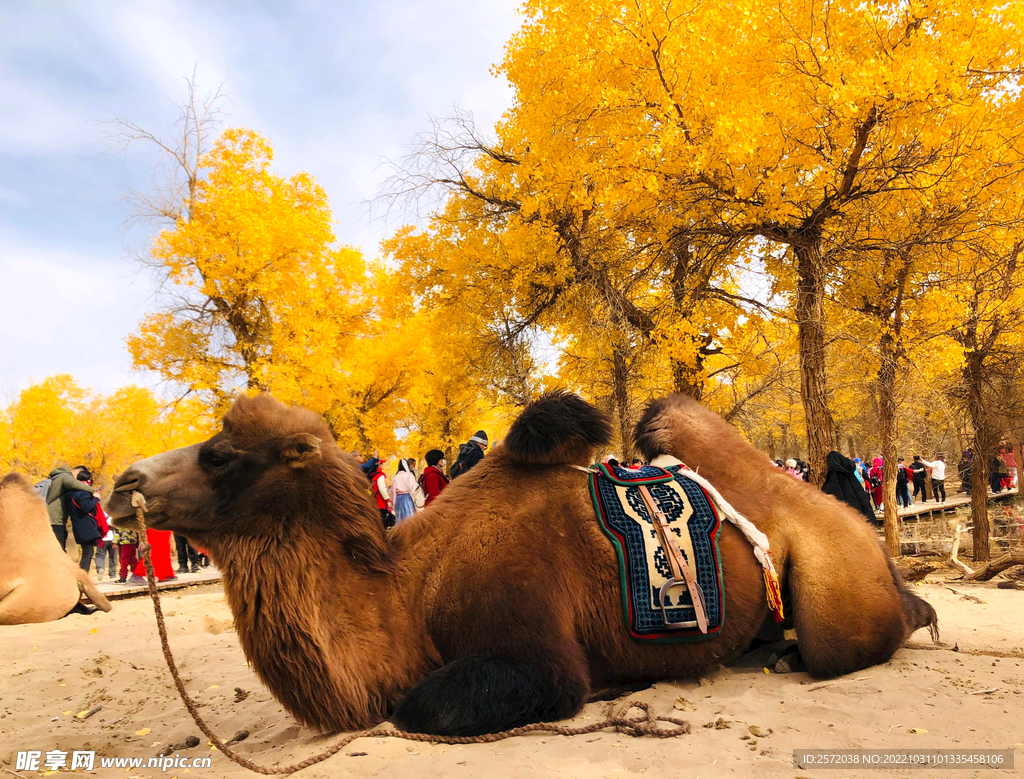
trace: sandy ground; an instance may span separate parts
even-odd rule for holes
[[[360,739],[328,761],[298,774],[303,777],[364,776],[418,777],[623,777],[630,775],[705,777],[744,776],[916,776],[1024,775],[1024,592],[957,584],[920,584],[919,592],[937,608],[947,649],[933,650],[923,630],[888,663],[824,685],[802,673],[779,675],[764,672],[764,657],[754,654],[700,682],[664,682],[630,695],[691,722],[692,734],[674,739],[633,739],[613,732],[575,737],[525,736],[490,745],[444,746],[375,738]],[[199,733],[174,691],[161,654],[149,599],[118,600],[112,613],[70,617],[49,624],[0,627],[0,776],[39,774],[14,773],[17,750],[97,750],[101,756],[150,757]],[[334,740],[300,729],[249,671],[232,629],[231,616],[218,586],[204,586],[164,595],[174,653],[205,717],[224,738],[246,729],[250,734],[237,751],[262,764],[292,762],[322,750]],[[793,748],[918,748],[1016,748],[1016,771],[862,771],[794,769]],[[203,737],[198,747],[177,750],[181,756],[212,756],[212,769],[101,769],[98,764],[92,776],[251,776],[214,750]],[[608,703],[591,703],[575,721],[582,724],[602,718]],[[87,720],[76,716],[96,706],[103,708]],[[249,694],[235,703],[236,687]],[[753,738],[751,726],[767,735]]]

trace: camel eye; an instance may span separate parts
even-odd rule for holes
[[[229,463],[231,458],[229,454],[221,451],[213,450],[201,451],[200,458],[203,464],[207,467],[216,470],[223,468]]]

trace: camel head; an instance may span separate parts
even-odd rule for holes
[[[376,548],[384,543],[379,517],[369,497],[365,480],[350,456],[340,452],[323,420],[311,411],[285,405],[267,395],[239,398],[223,419],[221,431],[205,442],[163,453],[135,463],[118,478],[105,508],[116,526],[133,526],[132,493],[142,493],[146,502],[146,522],[152,529],[177,531],[214,552],[229,539],[279,539],[303,530],[342,540],[360,535]]]

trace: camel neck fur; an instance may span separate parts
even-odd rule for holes
[[[400,552],[385,536],[377,512],[357,498],[347,505],[357,516],[273,517],[269,520],[282,530],[273,536],[223,539],[210,543],[211,552],[221,570],[240,642],[255,671],[276,697],[301,724],[324,732],[365,728],[385,720],[402,693],[436,665],[436,656],[419,611],[409,607],[407,567],[401,564]],[[394,575],[399,568],[406,582]]]

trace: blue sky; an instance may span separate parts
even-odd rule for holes
[[[511,89],[488,72],[519,23],[516,2],[501,0],[384,0],[375,3],[165,2],[39,2],[0,6],[0,276],[3,292],[0,308],[0,404],[6,404],[32,380],[63,371],[72,374],[83,384],[105,392],[130,382],[158,386],[156,376],[132,372],[123,341],[145,312],[156,307],[154,281],[128,257],[127,247],[145,242],[147,230],[125,228],[130,209],[122,200],[128,188],[148,189],[158,157],[140,145],[125,153],[111,150],[102,120],[118,115],[161,135],[172,126],[185,93],[184,78],[196,68],[200,85],[211,89],[222,83],[227,96],[225,126],[249,126],[269,138],[275,149],[275,169],[285,176],[300,168],[314,174],[330,195],[339,240],[372,252],[391,226],[371,221],[362,202],[374,196],[387,173],[381,161],[400,157],[433,115],[443,115],[454,103],[474,112],[479,128],[489,128],[511,102]]]

